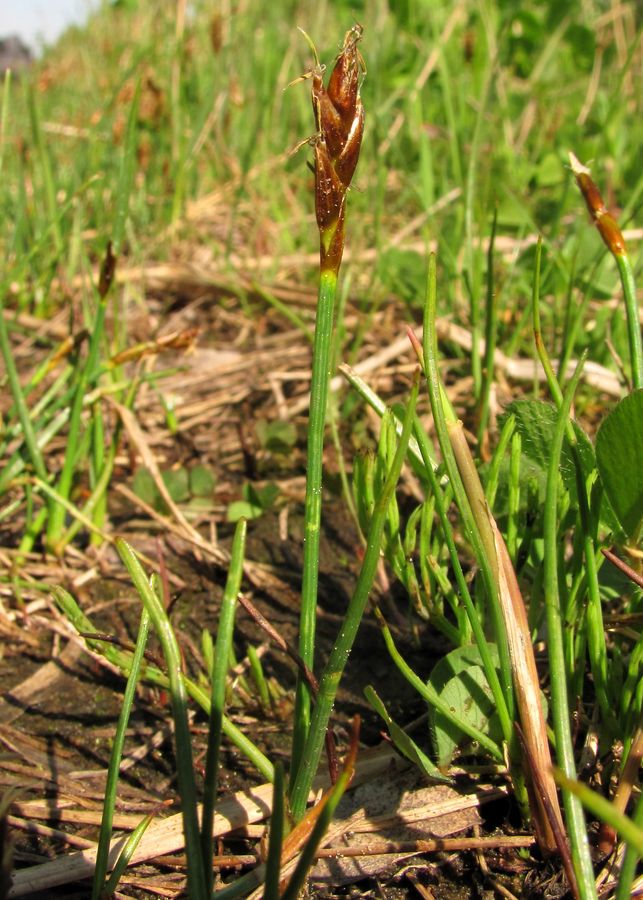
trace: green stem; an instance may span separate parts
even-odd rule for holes
[[[204,861],[201,854],[197,813],[197,799],[190,732],[187,713],[187,694],[183,677],[180,647],[166,611],[157,592],[148,580],[138,559],[131,547],[123,539],[117,539],[117,548],[122,560],[151,619],[163,650],[167,667],[175,733],[177,772],[187,859],[188,883],[188,895],[195,900],[204,900],[209,896]]]
[[[575,466],[578,498],[588,596],[587,619],[588,627],[587,632],[590,663],[601,713],[612,734],[616,733],[616,722],[609,694],[607,670],[607,652],[594,543],[587,491],[577,437],[570,418],[565,421],[565,433],[571,447]],[[559,411],[563,405],[563,394],[542,338],[539,309],[542,239],[539,235],[536,251],[534,280],[532,300],[533,331],[537,352],[545,373],[550,392]]]
[[[135,649],[117,726],[111,752],[104,798],[102,818],[92,886],[92,900],[99,900],[103,890],[107,870],[112,832],[113,815],[115,807],[120,765],[126,734],[126,729],[140,676],[149,630],[150,618],[145,608],[141,615]]]
[[[575,389],[580,378],[584,361],[582,357],[567,387],[558,416],[552,444],[548,473],[544,513],[545,573],[545,601],[550,669],[552,719],[554,728],[557,760],[568,779],[574,779],[576,775],[569,716],[569,703],[564,655],[564,645],[558,581],[558,525],[557,521],[559,469],[562,446]],[[573,859],[582,900],[596,899],[593,870],[589,849],[586,825],[580,800],[565,789],[563,795]]]
[[[264,900],[280,900],[280,886],[281,856],[283,843],[285,819],[285,805],[284,772],[282,763],[276,763],[275,768],[273,799],[270,821],[268,852],[266,860],[264,891]]]
[[[489,415],[490,397],[491,387],[494,377],[494,358],[497,336],[497,309],[496,294],[494,288],[494,250],[497,227],[498,209],[495,207],[487,256],[487,280],[485,319],[485,352],[478,417],[479,421],[477,434],[479,446],[482,446]],[[472,359],[478,356],[476,344],[473,345]]]
[[[21,425],[30,460],[37,475],[43,481],[48,481],[48,476],[44,462],[36,437],[18,375],[13,356],[4,315],[4,306],[0,295],[0,351],[5,363],[6,372],[9,382],[15,406]]]
[[[323,269],[320,279],[313,352],[308,435],[304,550],[300,621],[299,654],[304,663],[312,670],[314,666],[314,656],[318,583],[324,435],[328,392],[331,343],[337,285],[337,273]],[[310,725],[310,696],[308,684],[299,676],[296,695],[290,781],[291,791],[298,776],[303,747],[307,739]]]
[[[70,413],[67,449],[56,490],[63,499],[67,500],[70,494],[77,460],[76,450],[81,436],[81,418],[86,392],[97,370],[107,308],[106,300],[99,299],[95,323],[91,337],[87,360],[80,373]],[[58,544],[64,524],[65,510],[62,504],[54,502],[51,506],[47,531],[47,544],[58,552]]]
[[[303,816],[312,782],[319,763],[327,727],[340,681],[360,624],[379,562],[382,536],[390,502],[397,483],[406,452],[413,423],[418,391],[418,382],[416,378],[407,408],[402,433],[392,465],[374,509],[364,558],[359,577],[342,625],[323,673],[307,739],[291,792],[291,808],[294,819],[298,820]]]
[[[217,793],[219,761],[225,703],[226,681],[232,641],[237,598],[242,579],[247,523],[245,519],[240,519],[236,528],[232,546],[230,562],[218,624],[212,677],[209,728],[205,767],[204,792],[201,832],[202,855],[210,894],[212,889],[213,825]]]
[[[245,735],[245,734],[224,715],[223,720],[223,733],[230,741],[255,767],[266,781],[272,782],[274,775],[273,766],[267,758]],[[72,595],[59,586],[54,591],[54,597],[59,607],[76,630],[80,633],[89,635],[97,631],[89,618],[81,611]],[[86,637],[89,650],[102,656],[119,669],[126,676],[131,666],[131,656],[110,644]],[[187,693],[209,717],[210,709],[210,692],[183,675],[183,680]],[[154,666],[146,666],[140,679],[166,689],[169,687],[169,677]]]
[[[445,409],[455,419],[443,391],[439,377],[435,323],[437,300],[435,255],[430,255],[424,323],[424,361],[427,386],[438,439],[458,508],[469,540],[479,563],[488,594],[500,664],[501,682],[489,656],[486,640],[479,646],[484,667],[497,707],[504,738],[510,746],[514,740],[512,723],[513,709],[513,684],[505,628],[497,597],[497,578],[493,575],[498,566],[492,537],[487,540],[486,548],[476,526],[463,481],[466,476],[473,492],[481,491],[476,471],[465,470],[465,476],[460,473],[459,464],[466,461],[462,459],[457,462],[449,437]],[[480,499],[482,518],[486,516],[484,494]]]
[[[639,389],[643,387],[643,355],[638,305],[632,268],[628,254],[614,254],[622,284],[626,309],[630,352],[632,371],[632,381],[634,389]]]
[[[382,615],[376,609],[376,616],[389,654],[394,663],[404,677],[415,689],[426,702],[444,716],[453,725],[490,753],[499,763],[504,761],[503,753],[496,743],[483,732],[478,729],[467,720],[454,713],[452,707],[442,699],[436,691],[429,683],[425,683],[411,668],[398,651],[391,634],[389,628]]]

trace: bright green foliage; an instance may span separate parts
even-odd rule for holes
[[[481,665],[480,653],[475,645],[454,649],[435,666],[429,679],[429,684],[458,717],[487,734],[495,741],[501,742],[502,734],[488,683]],[[445,716],[433,707],[429,706],[429,718],[432,743],[438,766],[443,769],[449,766],[458,748],[466,755],[477,752],[479,748],[467,741],[464,734],[453,721],[447,720]],[[497,668],[498,654],[494,645],[488,645]]]
[[[256,519],[273,507],[279,495],[279,487],[273,483],[269,483],[261,487],[257,487],[250,483],[245,483],[242,488],[243,499],[229,504],[227,512],[227,521],[235,522],[242,518],[251,519]]]
[[[621,400],[602,422],[596,438],[596,458],[604,489],[627,537],[634,537],[641,532],[643,513],[643,390],[639,390]]]
[[[372,686],[369,685],[365,690],[365,695],[367,700],[385,722],[394,745],[400,753],[416,765],[427,775],[433,779],[445,782],[450,780],[442,775],[431,760],[421,748],[390,716],[385,705]]]

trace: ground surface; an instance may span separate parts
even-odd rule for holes
[[[69,553],[63,563],[34,551],[27,566],[22,612],[4,637],[0,674],[4,698],[1,708],[4,787],[16,786],[18,818],[45,823],[73,835],[68,851],[84,839],[94,840],[111,740],[124,681],[68,641],[68,631],[48,597],[28,586],[32,578],[62,584],[75,594],[99,631],[126,643],[134,640],[141,607],[110,544]],[[247,559],[255,568],[243,584],[251,599],[283,637],[296,644],[301,553],[304,450],[299,439],[287,454],[272,456],[258,445],[252,422],[275,413],[275,404],[259,367],[244,367],[253,376],[245,382],[236,369],[217,375],[216,390],[217,408],[172,436],[158,426],[158,404],[142,402],[150,446],[163,471],[200,461],[212,468],[217,485],[208,505],[199,507],[194,522],[207,537],[216,524],[220,549],[227,548],[232,527],[224,521],[226,507],[249,478],[260,485],[270,478],[281,487],[278,505],[250,524]],[[226,569],[138,508],[136,494],[119,495],[117,484],[131,487],[138,465],[122,447],[112,497],[112,533],[124,536],[138,551],[155,560],[161,547],[172,578],[172,619],[182,641],[187,671],[196,678],[203,669],[201,631],[215,630]],[[372,683],[400,724],[419,719],[416,738],[427,747],[425,710],[418,696],[390,664],[373,617],[367,613],[341,689],[334,721],[339,747],[346,746],[348,719],[360,712],[363,744],[373,746],[380,742],[382,723],[364,700],[363,688]],[[131,723],[127,752],[138,752],[123,778],[118,810],[130,820],[165,803],[176,810],[172,736],[168,728],[167,694],[157,689],[142,687]],[[266,676],[277,691],[271,710],[260,708],[250,679],[233,696],[229,714],[272,760],[288,760],[294,667],[243,610],[238,611],[235,647],[242,671],[248,642],[261,649]],[[343,501],[329,489],[323,536],[318,626],[320,663],[332,643],[359,569],[362,545]],[[388,864],[379,882],[368,881],[356,891],[375,890],[374,896],[406,896],[415,880],[433,885],[435,897],[473,897],[469,880],[478,868],[472,856],[412,866],[410,880]],[[425,678],[444,648],[443,640],[430,634],[419,620],[414,622],[408,603],[395,585],[385,578],[377,592],[408,662]],[[203,328],[195,350],[180,363],[193,371],[206,360],[217,367],[220,346],[230,355],[230,335],[185,303],[180,317]],[[167,865],[138,867],[123,883],[124,896],[172,896],[181,877],[179,861],[176,876]],[[19,829],[14,832],[16,865],[30,866],[63,852],[65,842],[46,833],[30,835]],[[222,796],[260,782],[255,770],[238,752],[228,747],[221,779]],[[406,383],[404,358],[379,377],[388,388]],[[205,720],[197,715],[193,723],[196,764],[205,746]],[[29,803],[63,806],[71,800],[70,813],[33,811]],[[51,896],[85,896],[83,887],[68,885],[51,891]],[[500,824],[511,808],[505,803],[492,805],[491,824]],[[306,375],[290,389],[290,402],[306,397]],[[227,841],[224,853],[249,853],[256,845]],[[195,388],[184,387],[183,404],[200,403],[200,381]],[[287,338],[272,338],[271,354],[288,353]],[[336,459],[327,451],[328,484],[333,488]],[[3,543],[9,548],[15,538],[7,531]],[[317,889],[319,897],[334,890],[331,886]],[[484,876],[478,872],[479,890],[484,893]],[[297,350],[304,366],[307,350]]]

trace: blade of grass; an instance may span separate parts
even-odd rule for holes
[[[545,576],[545,602],[550,670],[552,716],[556,743],[556,757],[566,777],[571,780],[576,774],[570,723],[570,710],[568,694],[558,580],[558,527],[557,523],[559,470],[563,439],[569,418],[574,392],[581,375],[584,358],[582,356],[566,389],[558,415],[550,452],[544,512]],[[583,900],[595,900],[596,893],[586,825],[581,805],[573,794],[565,789],[563,797],[572,852],[580,893]]]
[[[587,614],[587,640],[591,667],[597,696],[604,721],[614,736],[618,731],[614,715],[608,680],[607,652],[594,539],[583,467],[576,434],[572,423],[569,419],[565,425],[565,434],[571,447],[576,471],[577,489],[588,595]],[[563,394],[557,379],[542,337],[540,321],[540,281],[542,241],[539,237],[536,249],[532,302],[533,329],[534,339],[538,355],[544,370],[551,395],[559,411],[563,404]],[[573,664],[572,669],[578,668]]]
[[[424,342],[423,355],[427,386],[438,439],[449,478],[465,528],[483,575],[489,601],[493,623],[495,641],[498,647],[501,675],[501,682],[488,655],[486,641],[479,647],[485,671],[497,707],[503,735],[510,746],[514,738],[512,724],[514,709],[513,689],[507,640],[497,595],[497,566],[493,539],[490,529],[483,547],[483,537],[479,532],[467,498],[448,432],[447,417],[454,426],[455,418],[443,390],[439,377],[435,323],[437,308],[436,256],[431,253],[429,260],[423,334]],[[480,515],[485,513],[484,495],[480,501]],[[476,489],[475,480],[471,478],[472,490]]]
[[[246,519],[240,519],[235,529],[227,578],[218,623],[213,669],[211,675],[211,691],[208,739],[205,762],[205,771],[201,833],[202,852],[208,884],[208,892],[212,891],[212,866],[210,862],[213,855],[213,827],[218,781],[218,773],[225,703],[226,681],[233,635],[236,600],[241,585],[247,529]]]
[[[108,769],[103,808],[92,887],[92,900],[99,900],[103,891],[107,871],[113,819],[118,783],[119,771],[128,723],[140,674],[149,631],[150,620],[149,615],[145,609],[141,612],[136,644],[116,729],[114,734]],[[153,817],[148,817],[150,822]]]
[[[119,538],[116,543],[119,554],[151,619],[162,647],[168,670],[169,687],[175,731],[177,773],[184,827],[188,873],[188,888],[190,896],[196,900],[205,900],[209,895],[207,887],[208,881],[205,871],[205,862],[201,853],[197,812],[197,799],[189,725],[187,713],[187,695],[183,678],[180,648],[168,616],[157,591],[148,580],[136,555],[128,543]]]
[[[43,181],[45,206],[57,254],[62,254],[64,244],[60,224],[52,164],[52,159],[45,140],[42,127],[42,119],[39,106],[37,102],[34,85],[30,85],[27,90],[27,98],[33,139],[38,165]]]
[[[131,664],[131,656],[109,644],[91,638],[92,634],[97,633],[90,619],[82,612],[74,598],[62,588],[58,588],[53,591],[56,602],[68,620],[79,633],[84,636],[90,650],[100,655],[126,675],[129,671]],[[265,780],[271,782],[274,774],[273,766],[264,754],[224,715],[223,722],[223,733],[255,767]],[[182,674],[187,693],[209,717],[210,709],[210,693]],[[147,665],[142,671],[141,679],[166,689],[171,685],[167,675],[154,666]]]
[[[147,815],[136,827],[131,833],[121,851],[110,875],[105,884],[101,897],[110,897],[115,894],[119,882],[129,864],[131,859],[148,827],[154,819],[153,815]]]
[[[283,764],[277,763],[275,767],[275,776],[267,858],[265,871],[264,900],[280,900],[280,884],[281,858],[284,834],[285,812],[285,792]]]
[[[7,68],[4,73],[2,97],[2,103],[0,109],[0,177],[2,173],[4,159],[4,151],[6,139],[7,124],[9,112],[10,100],[10,94],[12,75],[11,69]]]
[[[610,801],[583,783],[569,777],[559,769],[554,769],[554,778],[564,791],[578,799],[595,816],[608,824],[635,850],[638,855],[643,856],[643,827],[617,810]],[[594,887],[593,872],[590,884]]]
[[[494,376],[494,358],[497,340],[497,320],[498,316],[496,291],[494,289],[494,248],[497,229],[498,209],[495,207],[487,254],[486,302],[485,307],[485,353],[478,407],[478,429],[477,434],[479,447],[483,447],[483,442],[489,418],[490,394]],[[472,359],[477,356],[475,349],[478,345],[472,334],[473,348]]]
[[[300,819],[304,813],[311,785],[319,764],[326,731],[339,684],[363,615],[379,562],[382,534],[387,516],[389,504],[397,483],[406,453],[414,417],[418,391],[418,380],[416,376],[406,412],[403,429],[394,460],[374,509],[364,558],[356,586],[347,608],[343,622],[320,680],[319,690],[301,762],[291,793],[291,809],[295,820]]]

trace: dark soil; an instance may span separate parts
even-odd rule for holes
[[[0,707],[0,752],[3,762],[2,789],[14,788],[15,815],[95,842],[114,726],[119,713],[124,680],[81,652],[59,654],[67,642],[58,635],[62,624],[52,603],[33,602],[46,595],[28,588],[11,602],[16,614],[3,636],[0,676],[4,705]],[[212,505],[201,513],[197,527],[209,538],[208,526],[216,522],[220,547],[227,548],[233,528],[224,521],[227,504],[240,496],[243,483],[274,481],[281,487],[277,508],[250,522],[246,560],[267,566],[276,580],[268,589],[243,581],[255,605],[291,646],[296,647],[303,530],[304,418],[296,420],[300,439],[287,456],[270,457],[255,440],[254,421],[279,417],[267,394],[264,371],[256,368],[239,404],[233,389],[212,417],[172,436],[162,427],[158,404],[142,403],[139,415],[162,470],[201,463],[213,468],[217,486]],[[110,497],[111,528],[154,561],[160,552],[175,580],[171,588],[171,616],[183,648],[186,670],[196,680],[203,672],[202,631],[215,633],[226,571],[151,519],[115,490]],[[80,547],[59,562],[35,553],[23,571],[24,579],[68,586],[98,630],[127,645],[135,639],[141,606],[113,548]],[[373,615],[367,610],[339,692],[332,728],[341,753],[347,747],[349,723],[357,712],[362,717],[361,740],[366,747],[381,743],[383,724],[364,700],[363,688],[372,683],[398,724],[406,725],[426,714],[423,702],[390,662]],[[167,694],[155,688],[141,685],[129,727],[127,753],[147,745],[139,760],[122,775],[117,812],[140,816],[146,812],[178,812],[174,754]],[[249,675],[231,696],[228,714],[272,760],[288,762],[295,667],[241,607],[236,619],[235,654],[242,664],[249,645],[268,644],[261,661],[275,697],[269,710],[261,706]],[[416,857],[383,876],[353,886],[317,888],[314,896],[469,898],[490,896],[490,883],[474,852]],[[317,668],[320,672],[340,624],[359,571],[362,549],[356,529],[341,500],[328,490],[324,512],[319,599]],[[375,591],[402,654],[423,679],[445,649],[444,642],[413,616],[408,600],[395,582],[379,581]],[[178,858],[128,869],[123,897],[180,896],[184,860]],[[16,867],[31,866],[74,849],[55,836],[13,828],[13,856]],[[239,751],[226,744],[220,783],[222,796],[262,781]],[[27,801],[42,801],[50,805],[72,798],[74,807],[94,811],[92,822],[68,822],[62,817],[20,813]],[[513,851],[489,861],[492,868],[508,885],[530,865]],[[17,700],[12,692],[52,659],[55,669],[37,692]],[[485,814],[487,828],[513,828],[511,802],[492,803]],[[119,460],[113,483],[131,486],[137,464],[132,446]],[[200,772],[207,734],[206,718],[198,712],[193,721],[195,765]],[[211,322],[201,342],[227,346],[230,315]],[[255,838],[223,841],[217,853],[255,853]],[[86,882],[37,894],[41,897],[87,897]],[[20,536],[20,526],[14,523],[0,537],[0,547],[16,548]],[[413,735],[428,753],[427,720],[421,720]],[[407,374],[389,377],[388,388],[405,390]],[[326,459],[329,488],[336,482],[331,451]],[[269,329],[259,324],[251,340],[260,346]],[[192,322],[189,301],[173,314]],[[78,576],[93,568],[95,575],[86,582]]]

